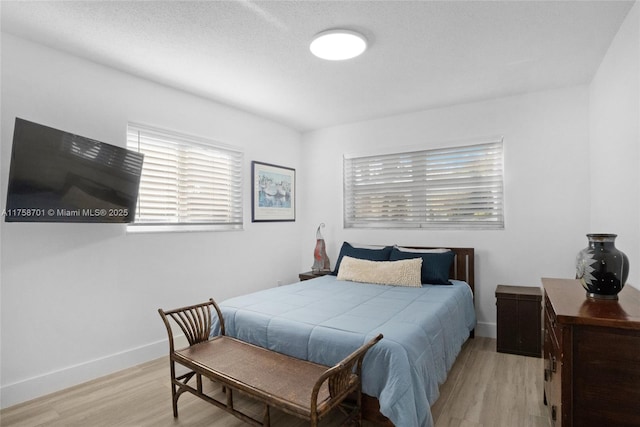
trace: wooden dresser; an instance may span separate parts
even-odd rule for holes
[[[620,294],[618,301],[588,299],[579,281],[570,279],[543,279],[544,295],[544,395],[553,426],[572,427],[640,427],[640,291],[627,284]]]

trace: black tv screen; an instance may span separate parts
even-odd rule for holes
[[[4,212],[5,222],[71,222],[94,223],[128,223],[134,220],[140,177],[144,155],[130,150],[31,122],[20,118],[16,118],[14,132],[6,205]]]

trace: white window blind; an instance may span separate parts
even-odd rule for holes
[[[129,124],[127,134],[127,148],[144,153],[144,158],[135,221],[132,227],[145,226],[207,226],[206,229],[241,229],[243,224],[242,187],[242,175],[243,153],[239,150],[212,141],[135,124]]]
[[[372,156],[356,157],[344,156],[344,223],[346,228],[463,228],[504,229],[503,175],[503,146],[502,137],[486,142],[462,146]]]

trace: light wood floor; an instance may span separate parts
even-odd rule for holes
[[[235,417],[189,394],[182,395],[179,401],[179,418],[173,419],[171,406],[168,358],[162,358],[123,371],[0,411],[0,425],[4,427],[14,426],[91,427],[97,426],[150,427],[179,426],[238,427],[247,425]],[[447,380],[441,387],[441,396],[433,406],[432,411],[436,427],[549,427],[546,408],[542,401],[542,359],[497,353],[495,340],[478,337],[466,343]],[[307,425],[296,418],[274,411],[272,417],[272,426],[295,427]],[[259,413],[261,406],[247,400],[240,402],[247,410]],[[329,419],[322,425],[333,426],[337,424],[336,420]]]

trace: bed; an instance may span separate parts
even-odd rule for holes
[[[226,334],[287,355],[331,366],[380,332],[385,336],[366,356],[363,366],[363,392],[371,397],[367,406],[379,411],[389,423],[398,426],[433,426],[430,407],[439,396],[439,385],[443,383],[464,343],[473,333],[476,322],[473,300],[474,271],[473,248],[450,248],[454,258],[448,270],[446,284],[422,284],[418,286],[396,286],[347,280],[343,280],[344,274],[328,275],[285,286],[273,288],[229,299],[219,304],[225,319]],[[353,253],[345,250],[344,243],[335,272],[345,271]],[[217,334],[218,326],[214,316],[212,334]],[[429,249],[412,247],[403,250],[414,251]],[[341,271],[338,266],[341,260],[345,261]],[[365,418],[373,419],[372,414],[365,414]],[[356,257],[361,252],[355,248]]]

